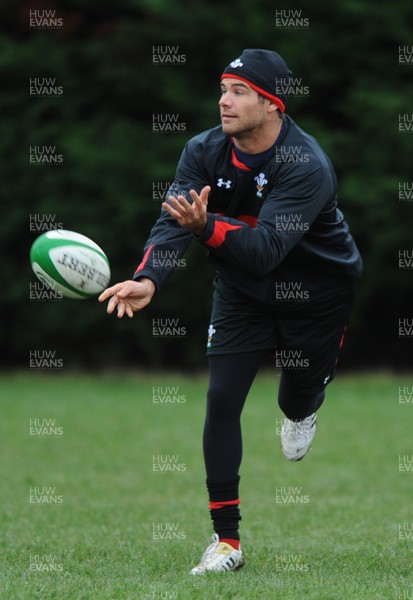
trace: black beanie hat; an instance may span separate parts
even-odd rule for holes
[[[244,49],[240,57],[234,60],[225,68],[221,79],[228,78],[235,78],[243,81],[260,94],[274,102],[281,111],[284,112],[289,88],[292,75],[286,64],[279,54],[274,51],[262,49]]]

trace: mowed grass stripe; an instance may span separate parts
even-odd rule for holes
[[[206,598],[256,599],[413,598],[411,572],[413,541],[409,539],[409,527],[413,527],[411,496],[413,473],[407,469],[413,450],[411,434],[413,403],[399,403],[399,386],[413,386],[412,375],[369,374],[354,376],[339,375],[329,387],[327,399],[319,414],[318,429],[312,450],[302,462],[291,464],[281,455],[279,431],[282,417],[276,402],[278,377],[263,371],[254,384],[243,413],[244,457],[241,473],[242,543],[248,565],[242,572],[196,578],[187,575],[211,539],[201,442],[207,377],[165,373],[88,375],[76,374],[9,374],[2,376],[0,435],[2,466],[1,495],[1,599],[116,599]],[[29,435],[32,419],[50,419],[64,431],[61,437]],[[63,499],[61,504],[30,504],[30,489],[51,490]],[[180,469],[167,472],[153,471],[154,457],[165,457]],[[162,404],[158,400],[169,395],[173,401]]]

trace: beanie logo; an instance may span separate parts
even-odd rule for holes
[[[242,67],[243,65],[242,61],[238,58],[231,62],[229,66],[233,68]]]
[[[262,194],[264,186],[268,183],[268,181],[265,177],[265,174],[261,172],[260,174],[253,179],[255,180],[257,185],[256,184],[257,191],[256,196],[260,198],[262,197]]]

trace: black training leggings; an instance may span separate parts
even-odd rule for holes
[[[266,349],[258,351],[227,355],[212,355],[208,356],[210,377],[207,399],[207,407],[203,438],[203,443],[207,480],[216,483],[229,481],[237,479],[242,457],[242,439],[240,418],[246,398],[259,368],[268,352]],[[324,391],[314,394],[304,394],[299,390],[294,391],[292,384],[286,376],[282,374],[279,389],[279,405],[288,418],[296,420],[301,420],[316,411],[321,405],[324,399]]]

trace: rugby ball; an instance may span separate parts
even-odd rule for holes
[[[76,299],[86,299],[100,294],[108,285],[110,278],[110,266],[106,255],[96,243],[84,235],[71,231],[60,229],[48,231],[39,236],[31,246],[30,257],[32,268],[39,280],[53,290],[60,293],[65,297]]]

